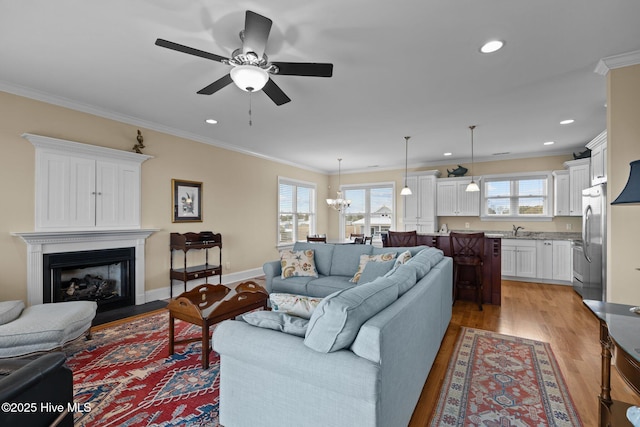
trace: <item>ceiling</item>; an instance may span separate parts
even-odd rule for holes
[[[404,168],[404,136],[409,136],[409,167],[468,162],[471,154],[469,125],[474,125],[474,152],[476,160],[494,160],[579,151],[606,126],[606,79],[594,71],[599,59],[640,49],[640,3],[636,0],[547,0],[525,1],[487,0],[405,0],[394,2],[327,0],[311,2],[288,0],[255,1],[237,0],[112,0],[108,1],[66,0],[0,0],[0,90],[35,98],[152,129],[326,173],[336,173],[340,157],[343,172]],[[274,20],[266,50],[270,60],[293,62],[333,62],[333,78],[273,76],[274,80],[293,101],[278,107],[262,92],[251,95],[252,126],[249,126],[249,95],[231,84],[211,96],[195,93],[229,72],[230,66],[153,45],[157,37],[227,57],[242,44],[237,34],[243,27],[247,8]],[[505,40],[505,48],[493,54],[479,54],[481,43],[494,38]],[[561,119],[575,118],[575,124],[559,125]],[[215,126],[204,123],[207,117],[219,120]]]

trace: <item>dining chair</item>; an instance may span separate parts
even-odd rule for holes
[[[389,231],[387,237],[386,242],[386,246],[393,247],[406,247],[417,246],[417,233],[414,229],[414,231],[401,232],[393,231]]]
[[[320,236],[307,236],[307,242],[326,243],[327,243],[327,239],[326,236],[318,237]]]
[[[450,232],[450,245],[451,255],[453,259],[453,298],[454,304],[457,298],[459,289],[470,289],[474,291],[479,310],[483,311],[483,271],[484,249],[484,232],[472,233],[464,233]]]

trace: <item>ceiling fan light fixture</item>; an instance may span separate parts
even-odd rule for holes
[[[236,85],[237,86],[244,91],[251,92],[255,92],[261,90],[265,85],[269,79],[267,71],[255,65],[239,65],[232,68],[230,73],[231,78]]]

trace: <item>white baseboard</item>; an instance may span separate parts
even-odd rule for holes
[[[256,268],[227,274],[223,274],[222,279],[222,283],[232,283],[247,280],[265,275],[262,268]],[[158,300],[166,300],[170,298],[170,291],[168,287],[164,287],[162,288],[145,291],[145,302],[150,302]],[[174,280],[172,285],[173,289],[173,298],[185,291],[183,282]],[[187,291],[200,284],[205,283],[205,279],[200,279],[187,282]],[[219,279],[215,276],[208,278],[210,283],[217,284]]]

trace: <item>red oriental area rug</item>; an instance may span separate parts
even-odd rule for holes
[[[204,371],[201,366],[201,342],[175,346],[176,353],[168,358],[168,312],[163,312],[117,326],[110,327],[94,332],[92,341],[77,340],[65,348],[68,358],[67,365],[72,369],[74,378],[74,401],[80,407],[91,410],[75,414],[75,426],[218,426],[219,375],[219,357],[214,351],[210,357],[210,368]],[[176,320],[176,339],[201,336],[200,327]]]
[[[462,328],[440,394],[438,405],[431,426],[484,426],[488,427],[541,426],[582,426],[552,351],[548,343],[505,335],[476,329]]]

